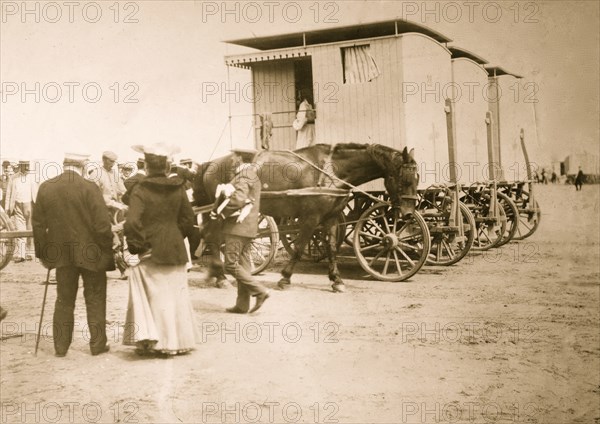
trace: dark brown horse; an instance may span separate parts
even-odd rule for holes
[[[320,225],[328,235],[327,250],[329,261],[329,276],[334,291],[344,291],[344,285],[337,266],[337,219],[347,203],[351,188],[382,177],[392,204],[403,217],[414,213],[417,196],[416,192],[418,180],[417,167],[412,151],[408,152],[406,148],[401,152],[382,145],[351,144],[317,145],[293,151],[264,151],[257,154],[252,162],[262,184],[260,212],[273,217],[279,222],[284,218],[297,218],[300,233],[294,243],[294,252],[282,271],[278,286],[282,289],[289,286],[293,271],[314,231]],[[232,175],[232,170],[240,159],[235,153],[202,165],[194,178],[194,198],[197,206],[214,203],[214,193],[217,185],[229,181]]]

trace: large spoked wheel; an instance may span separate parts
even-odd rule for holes
[[[361,216],[356,226],[354,236],[354,248],[356,256],[362,268],[377,280],[396,282],[404,281],[418,272],[425,262],[430,249],[430,234],[426,223],[419,213],[415,212],[411,217],[407,219],[398,216],[398,211],[387,204],[377,204],[365,211]]]
[[[0,238],[0,270],[7,266],[10,262],[14,253],[16,246],[15,239],[7,238]],[[0,231],[16,231],[16,229],[8,216],[4,210],[0,210]]]
[[[473,215],[465,204],[459,203],[459,206],[462,219],[461,223],[463,232],[461,237],[457,231],[435,231],[437,222],[431,222],[426,219],[429,225],[434,227],[430,227],[431,237],[431,248],[427,260],[427,264],[432,265],[436,265],[447,266],[455,264],[465,257],[473,245],[476,232],[476,225]],[[449,210],[445,217],[447,218],[441,224],[448,225]]]
[[[356,222],[358,221],[363,213],[374,204],[373,199],[363,196],[356,195],[346,203],[343,213],[346,221],[346,225],[344,228],[345,233],[344,238],[344,242],[349,246],[353,246],[353,234]]]
[[[475,250],[484,251],[497,246],[506,230],[507,223],[506,220],[506,214],[503,208],[499,206],[498,210],[499,218],[488,218],[489,208],[489,202],[485,208],[477,208],[477,210],[474,214],[476,225],[476,234],[472,249]]]
[[[261,215],[259,218],[258,230],[258,234],[244,250],[243,254],[250,256],[251,270],[253,275],[257,274],[265,270],[273,260],[276,254],[279,240],[279,234],[277,225],[273,217]]]
[[[517,231],[513,239],[516,240],[522,240],[530,236],[538,229],[542,215],[538,202],[534,200],[533,205],[530,199],[529,193],[525,192],[522,192],[521,198],[515,201],[519,212],[519,223]]]
[[[303,257],[307,257],[315,262],[319,262],[328,256],[327,243],[327,234],[320,225],[313,233],[309,242],[304,248]],[[295,244],[299,234],[298,218],[289,218],[283,218],[280,222],[281,226],[285,229],[281,238],[282,244],[288,254],[292,255],[295,250]],[[336,245],[338,250],[343,242],[346,234],[346,220],[344,214],[340,213],[337,218],[338,228]]]
[[[513,239],[516,234],[518,230],[519,224],[519,212],[517,207],[513,200],[508,196],[501,192],[497,192],[499,204],[505,212],[506,218],[506,226],[505,231],[502,235],[501,240],[497,243],[495,247],[499,247],[504,245]]]

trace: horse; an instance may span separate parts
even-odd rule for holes
[[[294,243],[294,252],[282,270],[278,286],[282,290],[290,286],[294,269],[315,229],[321,224],[327,236],[326,248],[329,262],[329,277],[334,292],[344,292],[345,286],[337,267],[337,218],[346,205],[352,188],[382,177],[392,205],[404,218],[415,212],[418,180],[417,165],[414,159],[414,149],[409,152],[406,147],[402,152],[386,146],[373,144],[344,143],[335,145],[319,144],[292,151],[261,151],[254,156],[252,163],[255,169],[253,174],[260,178],[262,189],[260,203],[260,213],[274,217],[278,223],[283,218],[294,218],[298,220],[299,234]],[[233,153],[214,161],[202,164],[193,177],[194,203],[199,206],[213,203],[215,190],[218,184],[229,182],[233,175],[232,171],[241,159],[238,154]]]

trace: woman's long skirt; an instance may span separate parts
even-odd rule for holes
[[[137,346],[138,353],[149,352],[157,352],[170,355],[189,352],[194,349],[196,338],[196,330],[193,310],[190,299],[187,281],[186,265],[162,265],[154,264],[150,259],[130,268],[129,283],[129,299],[123,340],[123,344]]]

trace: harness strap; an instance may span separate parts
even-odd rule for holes
[[[391,202],[383,200],[372,195],[345,181],[335,175],[330,173],[319,167],[303,157],[291,150],[287,150],[287,152],[307,163],[314,168],[323,174],[331,178],[339,181],[345,184],[355,191],[359,192],[364,195],[379,203],[385,203],[391,206]]]
[[[330,163],[331,163],[335,148],[335,144],[334,144],[332,145],[331,145],[329,154],[325,160],[323,166],[324,167],[328,166],[326,165]],[[321,187],[323,184],[325,176],[325,172],[321,172],[317,184],[318,187]]]

